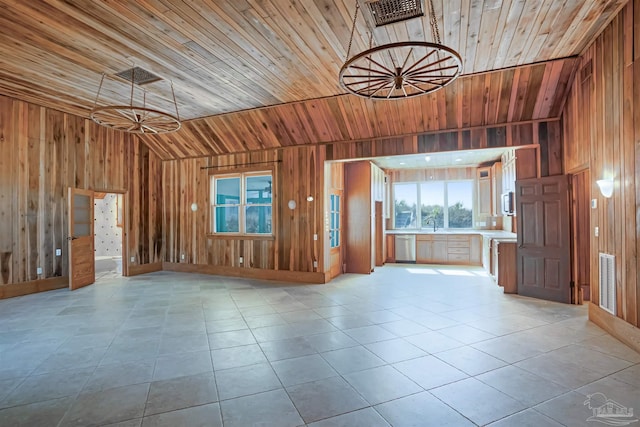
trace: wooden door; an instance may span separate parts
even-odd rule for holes
[[[516,202],[518,215],[517,236],[517,269],[518,291],[520,295],[567,303],[571,302],[570,228],[569,193],[569,181],[566,175],[528,179],[516,181]]]
[[[329,220],[330,226],[329,234],[330,254],[330,275],[332,279],[337,276],[342,272],[343,258],[342,246],[343,236],[342,228],[343,220],[343,192],[339,190],[332,190],[330,197],[330,216]]]
[[[344,216],[347,222],[344,231],[344,255],[347,273],[370,274],[374,266],[374,251],[372,247],[375,243],[373,232],[375,225],[372,196],[371,173],[372,169],[370,161],[358,161],[345,164],[344,174],[345,178],[344,203]]]
[[[590,300],[590,197],[590,177],[589,170],[585,170],[571,176],[571,207],[572,229],[572,280],[574,284],[573,301],[579,303]]]
[[[74,290],[94,283],[95,279],[94,236],[94,191],[69,188],[68,200],[69,208],[69,289]]]

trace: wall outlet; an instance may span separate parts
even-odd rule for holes
[[[40,275],[44,272],[43,271],[41,267],[37,267],[37,270],[36,271],[38,275]]]
[[[135,256],[133,256],[130,258],[130,262],[133,262],[131,263],[135,262]]]
[[[315,259],[313,262],[313,267],[316,268],[318,267],[318,263]]]
[[[599,228],[597,225],[594,229],[594,235],[595,237],[599,237]]]
[[[58,247],[55,251],[55,255],[57,256],[61,256],[61,249],[59,248]]]
[[[597,209],[597,198],[596,200],[595,198],[591,200],[591,208],[593,209]]]
[[[183,254],[185,253],[181,254],[181,259],[184,260],[185,260],[185,254]]]
[[[494,219],[492,222],[492,226],[494,226],[494,228],[497,224],[497,223]]]
[[[239,257],[239,263],[242,264],[243,262],[243,257],[241,257],[243,256]]]
[[[313,240],[316,241],[318,240],[318,235],[316,234],[313,235]]]

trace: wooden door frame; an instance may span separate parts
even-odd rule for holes
[[[122,277],[129,277],[128,245],[129,246],[128,232],[129,228],[129,214],[128,210],[129,202],[129,192],[126,190],[100,189],[94,189],[93,192],[112,194],[123,195],[123,206],[122,210],[123,214],[123,225],[121,246],[122,262]],[[94,237],[95,239],[95,232]]]
[[[329,207],[328,211],[331,216],[332,212],[330,208],[330,201],[331,195],[337,195],[339,198],[339,220],[340,228],[339,226],[340,234],[339,245],[336,249],[331,247],[331,240],[330,236],[331,230],[329,230],[328,250],[329,268],[329,275],[332,279],[339,276],[344,273],[344,236],[344,227],[345,223],[344,208],[345,203],[344,200],[344,189],[329,189]],[[332,259],[332,254],[338,251],[339,264],[338,267],[338,273],[334,276],[332,273],[333,268]],[[329,218],[329,226],[331,223],[331,218]]]

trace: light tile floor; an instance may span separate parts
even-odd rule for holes
[[[73,292],[62,290],[0,301],[0,426],[81,426],[98,425],[139,426],[367,426],[579,426],[599,424],[587,420],[594,412],[585,401],[596,392],[640,413],[640,356],[587,320],[586,307],[565,305],[504,294],[480,268],[391,265],[376,269],[373,275],[345,275],[326,285],[293,285],[230,278],[162,272],[132,278],[104,277],[93,286]]]

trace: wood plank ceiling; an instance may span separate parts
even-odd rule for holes
[[[0,0],[0,94],[87,117],[93,105],[102,73],[109,76],[135,65],[149,70],[166,80],[144,86],[158,109],[170,106],[169,81],[173,82],[181,116],[188,120],[181,131],[169,137],[149,139],[148,143],[163,159],[198,156],[315,142],[365,138],[432,130],[558,116],[574,61],[547,61],[579,55],[627,0],[434,0],[443,43],[459,51],[463,59],[465,76],[443,94],[383,105],[345,95],[336,78],[346,55],[356,0],[275,0],[191,1],[161,0],[101,2],[84,0]],[[351,54],[368,49],[371,31],[373,45],[410,40],[433,41],[427,16],[372,30],[361,16],[358,20]],[[128,103],[129,87],[112,79],[101,104]],[[541,62],[546,64],[495,73],[484,72]]]

